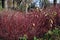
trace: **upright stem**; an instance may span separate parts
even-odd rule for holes
[[[28,11],[28,0],[25,0],[26,8],[26,14]]]
[[[5,8],[8,9],[8,2],[7,4],[8,0],[5,0]]]
[[[26,3],[26,14],[28,11],[28,3]]]

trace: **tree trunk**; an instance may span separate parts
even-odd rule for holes
[[[44,8],[46,9],[48,2],[48,0],[44,0]]]
[[[14,8],[14,0],[13,1],[13,10]]]
[[[4,4],[6,9],[8,9],[8,2],[7,4],[8,0],[5,0],[5,4]]]
[[[4,8],[5,4],[4,6],[4,1],[6,0],[2,0],[2,8]]]
[[[54,6],[56,6],[57,0],[54,0]]]

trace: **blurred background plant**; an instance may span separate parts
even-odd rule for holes
[[[49,7],[51,3],[52,4],[56,5],[56,3],[60,3],[58,1],[60,0],[27,0],[29,1],[25,0],[0,0],[0,9],[3,8],[10,9],[14,9],[18,10],[19,9],[25,11],[29,11],[27,10],[33,8],[33,10],[35,6],[36,7],[40,8],[40,9]],[[33,5],[33,6],[32,7],[32,5]],[[23,6],[24,6],[24,7],[23,8]]]

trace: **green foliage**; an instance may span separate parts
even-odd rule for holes
[[[25,11],[26,7],[24,5],[20,5],[19,8],[21,11]]]
[[[55,30],[50,30],[45,34],[43,39],[46,40],[44,39],[49,40],[60,40],[60,30],[57,28],[53,29]]]
[[[1,0],[0,1],[0,12],[2,9],[2,5]]]
[[[49,30],[43,37],[38,39],[35,35],[34,37],[34,40],[60,40],[60,29],[56,28],[52,30]],[[24,40],[27,40],[26,36],[25,36],[21,38]]]
[[[34,36],[34,40],[37,40],[36,36],[35,38]]]

